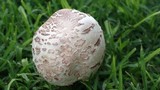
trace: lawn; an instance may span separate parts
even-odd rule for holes
[[[0,90],[160,90],[160,0],[68,0],[68,4],[63,0],[0,0]],[[40,76],[39,76],[32,59],[31,44],[34,33],[38,28],[40,26],[56,11],[63,8],[67,8],[70,7],[89,14],[95,18],[99,23],[103,29],[106,43],[106,48],[105,57],[102,64],[100,68],[96,74],[90,77],[88,81],[79,81],[74,84],[70,86],[65,87],[61,87],[52,85],[47,82]]]

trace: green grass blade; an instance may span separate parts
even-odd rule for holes
[[[6,58],[10,52],[14,49],[16,42],[17,41],[11,41],[10,44],[5,52],[3,56],[3,58]]]
[[[118,90],[123,90],[123,77],[122,70],[122,66],[120,66],[119,69],[119,86]]]
[[[12,79],[7,86],[7,90],[10,90],[10,88],[13,83],[14,82],[19,80],[21,79]]]
[[[61,4],[63,8],[67,8],[71,9],[70,5],[68,4],[67,0],[60,0],[61,2]]]
[[[154,16],[158,15],[159,13],[160,15],[160,11],[156,12],[154,12],[154,13],[141,20],[141,21],[137,23],[132,27],[136,28],[137,27],[145,21],[153,17]]]
[[[151,60],[154,56],[160,54],[160,48],[157,49],[144,58],[144,61],[147,62]]]
[[[113,57],[111,65],[111,70],[112,68],[111,73],[113,80],[113,81],[115,84],[116,86],[117,84],[117,75],[116,62],[116,57],[114,55]]]
[[[124,66],[125,65],[127,61],[136,50],[136,48],[132,49],[127,55],[125,55],[120,64],[120,66]]]

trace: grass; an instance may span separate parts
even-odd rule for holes
[[[80,90],[141,90],[160,90],[160,29],[160,11],[159,0],[68,0],[69,6],[66,0],[1,0],[0,3],[0,79],[0,90],[75,90],[73,89]],[[88,13],[94,17],[99,23],[101,25],[104,32],[106,43],[106,49],[104,61],[101,67],[95,75],[91,76],[89,80],[85,82],[81,81],[76,82],[74,85],[66,87],[60,87],[52,85],[46,82],[43,78],[39,76],[32,61],[31,47],[32,37],[34,33],[47,19],[53,13],[58,10],[65,7],[72,8]]]

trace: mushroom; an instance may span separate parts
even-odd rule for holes
[[[70,85],[79,80],[86,80],[90,75],[95,73],[97,71],[101,64],[103,59],[105,48],[105,42],[103,32],[97,21],[91,16],[77,10],[71,9],[61,9],[56,12],[52,15],[50,17],[42,26],[40,26],[33,37],[32,46],[33,61],[37,69],[37,70],[44,79],[50,83],[55,85],[62,86],[66,86]]]

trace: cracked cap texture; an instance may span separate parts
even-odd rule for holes
[[[37,69],[41,76],[50,83],[60,86],[65,86],[70,85],[79,80],[84,80],[88,78],[91,74],[95,73],[100,66],[102,62],[104,56],[105,46],[105,42],[103,34],[103,32],[97,21],[91,16],[77,10],[71,9],[61,9],[53,14],[43,25],[39,27],[39,28],[36,32],[33,38],[32,45],[33,62],[34,62]]]

